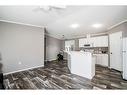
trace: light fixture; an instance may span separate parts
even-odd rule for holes
[[[96,23],[97,24],[93,24],[92,27],[97,28],[103,27],[102,26],[102,24]]]
[[[79,27],[79,24],[76,23],[69,26],[72,28],[74,28],[74,29]]]

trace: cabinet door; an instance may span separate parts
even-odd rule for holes
[[[99,37],[94,37],[94,47],[108,47],[108,36],[101,36]]]
[[[108,66],[108,54],[96,54],[96,64],[98,64],[104,66]]]
[[[90,38],[89,42],[91,45],[91,47],[94,47],[94,43],[95,39],[94,37],[92,38]]]
[[[96,64],[102,65],[102,56],[98,54],[97,57],[97,63]]]
[[[104,47],[108,47],[108,36],[101,36],[100,41],[101,39],[101,46]]]
[[[102,66],[108,66],[108,54],[103,54],[101,58],[103,59],[101,59],[102,61]]]
[[[94,37],[94,47],[100,47],[101,45],[101,38],[99,37]]]
[[[84,47],[84,44],[87,44],[87,39],[85,38],[81,39],[79,39],[79,47]]]
[[[79,47],[83,47],[84,42],[83,39],[79,39]]]

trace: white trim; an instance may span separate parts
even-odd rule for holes
[[[5,20],[0,20],[0,21],[4,22],[17,24],[31,26],[41,28],[45,28],[46,26],[45,27],[43,26],[36,25],[24,23],[17,22],[13,21]],[[111,29],[116,27],[126,22],[127,22],[127,18],[126,20],[120,22],[111,26],[112,27],[107,28],[107,31],[111,30]],[[46,33],[44,34],[55,38],[61,40],[66,40],[64,39],[63,39],[60,37],[58,36],[60,35],[54,34]],[[84,35],[82,36],[75,35],[75,37],[71,37],[71,38],[72,39],[84,37]],[[103,35],[103,33],[106,34],[108,32],[101,32]],[[96,35],[96,33],[92,34],[95,35]],[[70,38],[66,38],[66,39],[70,39]],[[98,34],[98,33],[97,32],[97,34]],[[85,35],[86,35],[86,34],[85,33]]]
[[[104,35],[108,35],[107,32],[103,32],[99,33],[95,33],[91,34],[91,37],[100,36]],[[83,35],[75,37],[73,37],[70,39],[67,38],[63,40],[72,40],[77,39],[86,38],[86,34]]]
[[[57,58],[55,59],[56,58],[52,59],[47,59],[47,61],[50,61],[57,60]]]
[[[6,20],[0,20],[1,22],[5,22],[10,23],[23,25],[36,27],[40,28],[44,28],[44,26],[41,26],[30,24],[18,22]]]
[[[60,40],[64,40],[60,37],[56,35],[58,34],[55,34],[45,33],[45,35],[55,38]]]
[[[116,24],[111,26],[111,27],[108,28],[108,31],[124,23],[127,22],[127,20],[123,20],[125,21],[122,21]]]
[[[37,66],[33,67],[20,70],[10,72],[2,74],[5,75],[6,75],[14,73],[23,71],[32,69],[42,67],[44,67],[44,65],[39,65],[41,66]]]
[[[97,36],[106,34],[110,33],[108,31],[126,22],[127,22],[127,18],[126,20],[124,20],[118,23],[111,26],[112,27],[107,28],[107,30],[99,33],[94,33],[90,35],[92,36]],[[82,35],[79,35],[81,36],[75,35],[75,37],[74,37],[63,39],[64,40],[77,39],[83,38],[86,37],[86,34]],[[73,35],[72,34],[72,36],[73,36]],[[61,40],[62,40],[62,39],[61,38]]]

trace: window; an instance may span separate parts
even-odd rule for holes
[[[70,41],[65,41],[65,51],[74,51],[75,49],[75,41],[73,40],[68,40]]]

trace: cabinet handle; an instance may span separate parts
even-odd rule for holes
[[[111,53],[112,55],[112,52]]]

